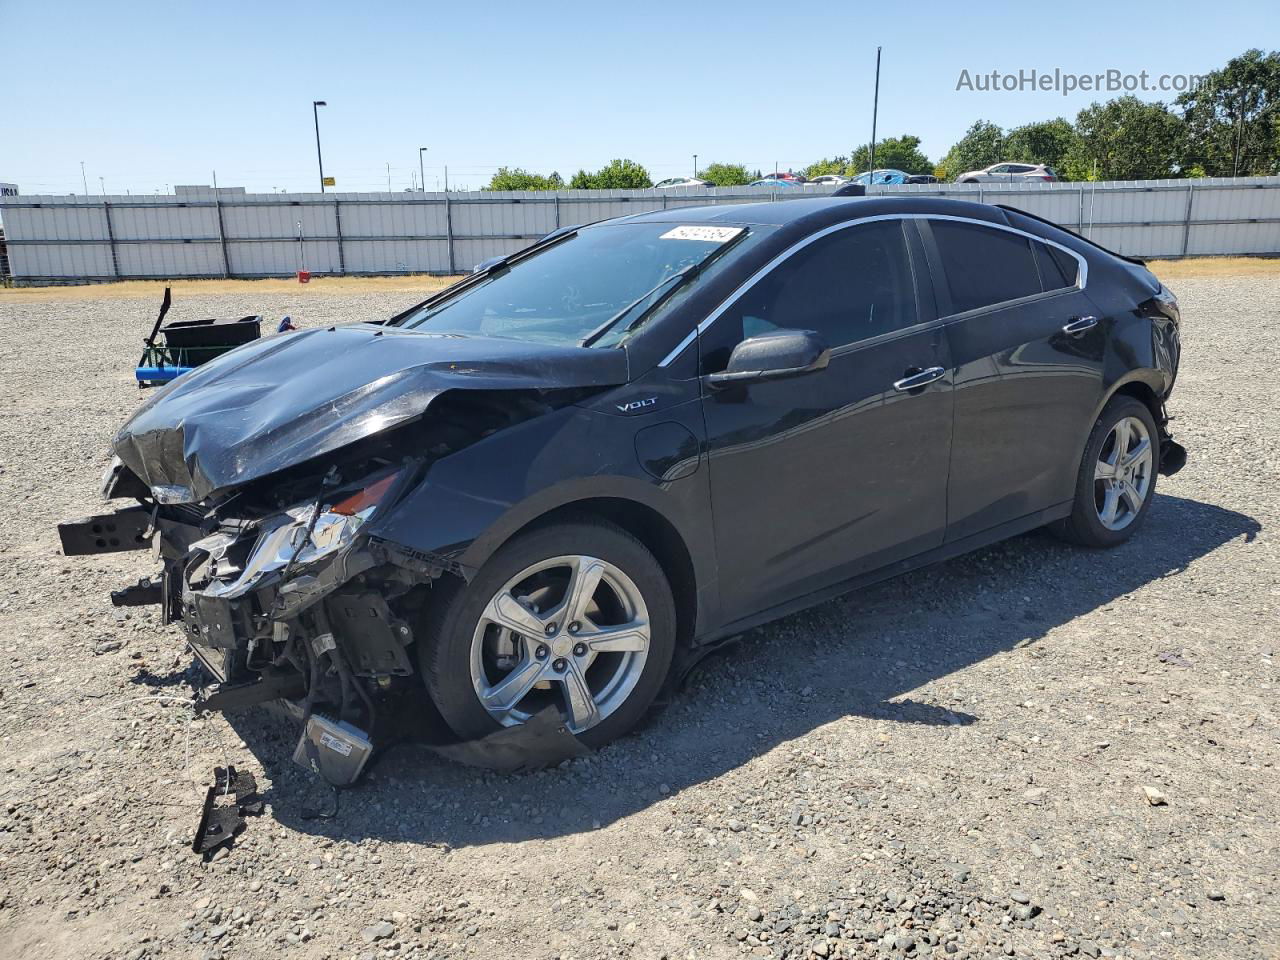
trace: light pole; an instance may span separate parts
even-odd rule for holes
[[[880,73],[881,49],[878,45],[877,50],[873,110],[873,119],[872,134],[870,146],[870,170],[868,178],[868,187],[874,183],[875,161],[876,130],[878,115],[878,98]]]
[[[697,180],[698,172],[698,168],[697,155],[695,152],[693,155],[693,178]]]
[[[80,164],[82,173],[82,182],[84,189],[84,195],[87,196],[88,194],[87,179],[85,173],[85,162],[80,160]]]
[[[420,169],[419,174],[419,179],[422,191],[425,193],[425,181],[423,163],[423,154],[429,149],[426,147],[419,147],[419,163]]]
[[[327,105],[326,101],[313,101],[313,118],[315,129],[316,142],[319,171],[321,193],[325,192],[322,154],[318,124],[318,107]]]

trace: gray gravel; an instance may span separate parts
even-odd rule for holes
[[[1276,682],[1280,426],[1277,416],[1280,277],[1181,280],[1186,356],[1172,411],[1191,463],[1162,486],[1149,523],[1136,541],[1109,553],[1083,552],[1035,534],[780,621],[704,667],[683,695],[640,733],[594,756],[534,775],[500,776],[453,766],[410,747],[391,752],[330,821],[305,818],[332,800],[288,760],[294,728],[265,713],[191,721],[189,656],[148,610],[113,610],[107,592],[152,570],[144,555],[67,559],[56,552],[56,521],[92,510],[108,436],[140,398],[129,378],[154,302],[76,297],[35,303],[0,294],[0,787],[0,953],[8,957],[1004,957],[1265,957],[1280,945],[1280,790]],[[187,846],[210,767],[230,761],[256,774],[270,804],[230,854],[203,865]],[[306,325],[393,312],[414,296],[373,294],[294,298],[253,293],[179,298],[174,316],[292,313]]]

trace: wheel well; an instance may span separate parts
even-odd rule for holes
[[[691,645],[696,626],[697,610],[696,580],[692,559],[683,539],[672,524],[658,511],[637,502],[618,498],[592,498],[567,504],[538,517],[514,533],[513,537],[531,528],[585,515],[606,520],[621,528],[641,542],[656,558],[666,575],[672,591],[677,613],[677,645]]]
[[[1115,391],[1114,396],[1126,395],[1133,397],[1146,405],[1150,411],[1157,427],[1163,429],[1165,422],[1165,418],[1160,401],[1152,388],[1144,382],[1138,381],[1132,381],[1125,384]]]

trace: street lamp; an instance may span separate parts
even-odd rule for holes
[[[420,183],[421,189],[425,194],[425,180],[423,170],[423,154],[429,149],[426,147],[419,147]]]
[[[322,106],[327,106],[326,101],[313,101],[313,118],[315,126],[315,131],[319,172],[321,193],[325,192],[323,165],[318,124],[318,108]]]
[[[698,170],[697,156],[696,152],[693,156],[693,178],[697,180]]]

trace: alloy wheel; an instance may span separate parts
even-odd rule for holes
[[[1129,416],[1121,419],[1112,427],[1101,448],[1094,472],[1094,486],[1095,506],[1099,520],[1106,529],[1117,531],[1128,527],[1139,515],[1151,488],[1154,462],[1152,440],[1146,424],[1140,418]]]
[[[580,733],[598,724],[626,701],[641,677],[650,645],[650,623],[643,597],[633,581],[619,567],[596,557],[572,555],[551,558],[530,566],[511,578],[487,603],[473,634],[470,662],[472,684],[479,701],[494,719],[506,727],[522,723],[549,704],[557,705],[571,733]]]

